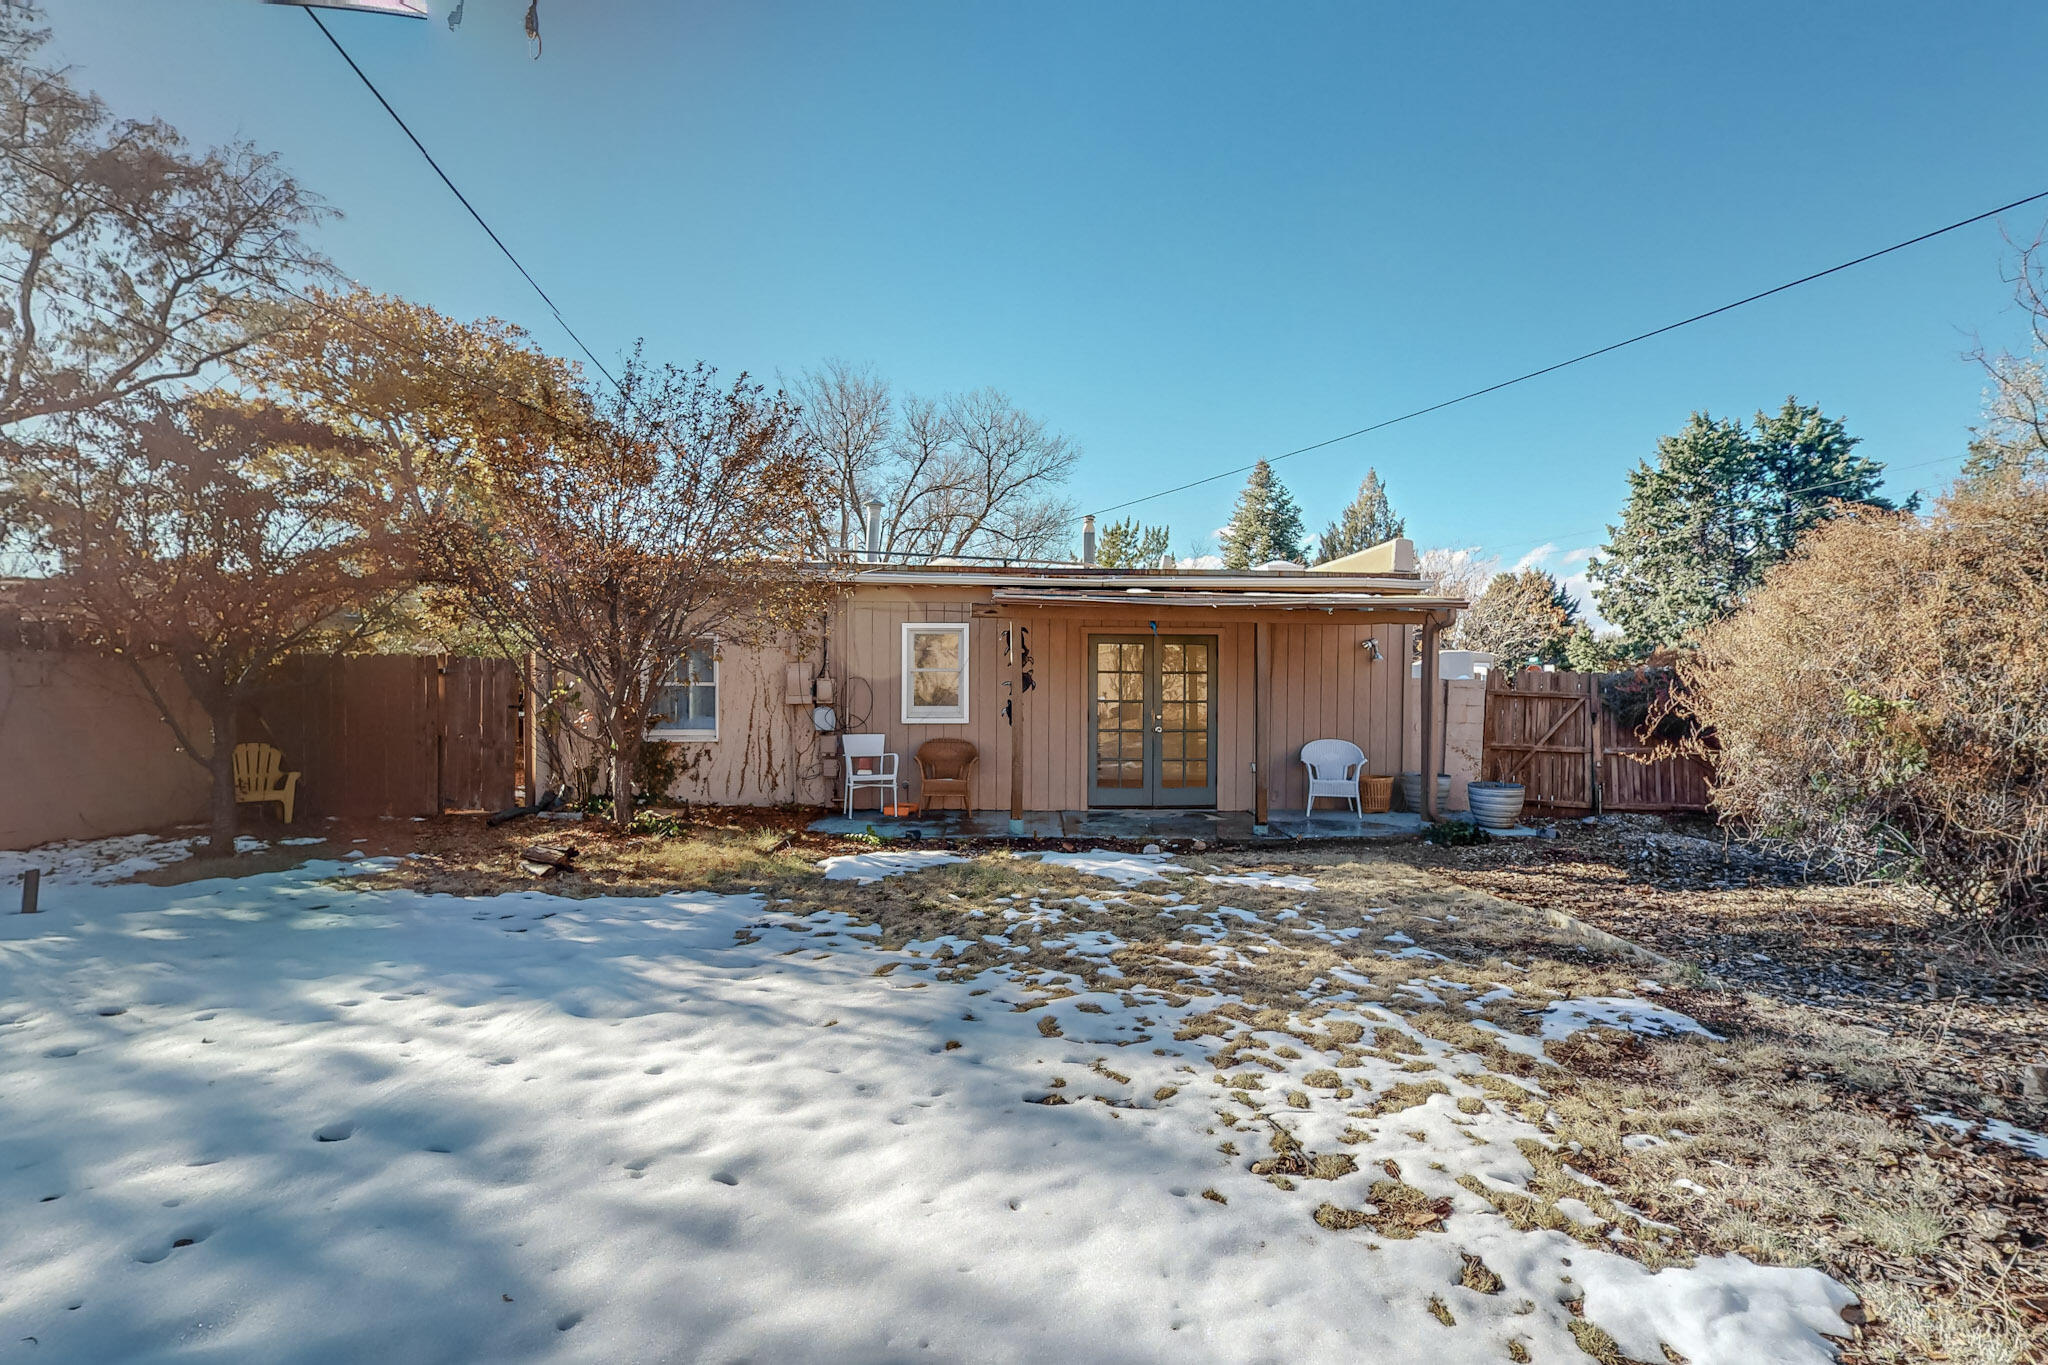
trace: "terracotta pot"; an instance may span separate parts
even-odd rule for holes
[[[1505,829],[1514,827],[1518,823],[1525,797],[1525,784],[1510,782],[1472,782],[1467,785],[1468,804],[1475,823],[1487,829]]]

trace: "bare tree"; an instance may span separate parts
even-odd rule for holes
[[[237,820],[233,767],[239,710],[289,653],[342,648],[364,636],[378,606],[407,576],[397,537],[378,528],[389,519],[364,503],[375,494],[344,475],[346,438],[286,410],[213,392],[175,402],[149,397],[65,423],[63,431],[21,448],[4,493],[10,515],[51,569],[46,595],[107,650],[127,662],[185,752],[211,774],[211,855],[232,852]],[[210,736],[190,733],[160,687],[156,670],[168,664],[210,720]]]
[[[869,368],[833,360],[799,378],[793,393],[802,408],[804,433],[830,470],[822,480],[816,520],[827,533],[861,524],[861,509],[870,498],[884,503],[881,550],[890,558],[921,560],[955,557],[1048,558],[1067,553],[1076,516],[1075,506],[1058,495],[1080,458],[1077,446],[991,388],[934,399],[912,397],[897,404],[887,384]]]
[[[1964,479],[1975,487],[2002,481],[2048,479],[2048,238],[2039,238],[2020,248],[2009,278],[2018,304],[2029,320],[2031,346],[2027,354],[1977,348],[1971,355],[1984,369],[1989,380],[1984,421],[1975,432],[1963,469]]]
[[[744,377],[721,389],[708,368],[648,367],[635,354],[614,396],[590,399],[586,423],[535,430],[527,441],[511,443],[490,465],[488,494],[431,525],[426,542],[432,570],[463,588],[481,614],[575,684],[585,720],[579,734],[596,745],[609,771],[614,821],[629,828],[634,804],[632,777],[664,673],[692,649],[764,642],[813,627],[836,589],[815,564],[813,498],[826,473],[822,461],[798,431],[795,411],[781,393],[770,395]]]
[[[326,211],[268,156],[241,142],[195,154],[167,123],[116,119],[100,99],[75,87],[66,72],[35,60],[47,36],[27,6],[0,6],[0,289],[0,428],[121,400],[165,383],[194,379],[274,326],[280,282],[323,275],[329,268],[299,235]]]

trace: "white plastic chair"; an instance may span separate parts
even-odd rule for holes
[[[846,817],[852,817],[855,792],[862,788],[887,789],[888,799],[884,809],[897,804],[898,754],[884,751],[885,735],[878,734],[846,734],[841,737]]]
[[[1308,797],[1306,815],[1312,818],[1315,800],[1320,796],[1347,800],[1356,814],[1363,818],[1359,789],[1365,756],[1362,750],[1352,742],[1336,739],[1320,739],[1304,745],[1299,755],[1308,775]]]

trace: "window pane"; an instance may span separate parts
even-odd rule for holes
[[[1169,673],[1183,671],[1187,647],[1180,644],[1168,643],[1161,646],[1161,670]]]
[[[1186,785],[1195,789],[1209,786],[1208,765],[1205,761],[1191,761],[1186,764]]]
[[[912,662],[915,669],[958,669],[960,658],[960,635],[950,630],[943,632],[912,632]]]
[[[1182,757],[1183,751],[1183,744],[1187,737],[1180,732],[1169,730],[1162,737],[1162,756],[1168,759],[1178,759]]]
[[[918,707],[958,707],[960,699],[959,675],[955,672],[918,672],[913,675],[913,704]]]
[[[1209,666],[1209,645],[1197,643],[1186,646],[1186,668],[1192,672],[1206,672]]]
[[[1145,647],[1141,644],[1125,644],[1120,646],[1120,668],[1126,673],[1136,673],[1142,671],[1144,662],[1143,656]]]
[[[1187,697],[1187,679],[1185,675],[1177,673],[1169,673],[1162,676],[1162,698],[1167,701],[1181,701]]]
[[[1114,672],[1118,667],[1119,650],[1117,644],[1097,642],[1096,647],[1096,665],[1098,672]]]
[[[1196,700],[1206,700],[1208,696],[1208,676],[1206,672],[1196,672],[1190,676],[1190,696]]]
[[[1183,764],[1179,762],[1168,762],[1161,765],[1161,786],[1168,788],[1180,788],[1183,784]]]
[[[1111,788],[1119,786],[1120,765],[1114,760],[1104,760],[1097,763],[1096,782],[1098,787]]]
[[[1191,758],[1206,758],[1208,751],[1208,736],[1205,729],[1193,729],[1184,734],[1185,754]]]
[[[1141,789],[1145,785],[1144,776],[1144,765],[1140,762],[1125,761],[1121,765],[1122,776],[1121,787],[1128,789]]]

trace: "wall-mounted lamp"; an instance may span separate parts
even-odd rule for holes
[[[1376,637],[1369,636],[1362,641],[1361,647],[1365,650],[1369,660],[1376,662],[1382,659],[1383,655]]]

